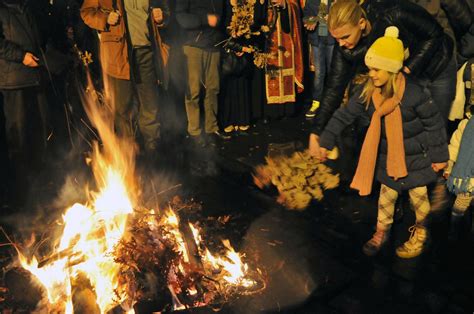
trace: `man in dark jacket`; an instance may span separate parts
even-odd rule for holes
[[[16,0],[2,0],[0,4],[0,87],[4,100],[5,128],[9,157],[13,178],[16,182],[16,188],[25,191],[28,187],[27,177],[34,175],[34,171],[39,169],[45,156],[47,139],[50,132],[48,117],[48,106],[46,98],[43,78],[44,50],[45,44],[44,33],[40,31],[38,19],[42,11],[33,9],[40,1],[31,2]]]
[[[168,0],[137,0],[133,1],[115,0],[85,0],[81,8],[81,17],[88,26],[99,31],[100,35],[101,64],[112,95],[112,100],[115,106],[115,121],[117,132],[122,135],[132,137],[134,128],[132,118],[134,99],[138,98],[138,126],[144,141],[144,148],[147,156],[153,158],[156,151],[160,134],[160,126],[158,114],[159,95],[158,84],[166,86],[166,76],[165,69],[168,58],[168,47],[163,43],[159,29],[167,25],[169,14]]]
[[[203,142],[201,136],[199,98],[202,83],[205,88],[204,111],[205,109],[205,133],[210,137],[227,139],[229,137],[219,132],[217,121],[218,99],[220,84],[219,65],[220,67],[220,56],[219,47],[215,47],[221,40],[223,35],[219,29],[219,25],[223,12],[223,1],[215,0],[177,0],[176,7],[176,17],[179,24],[186,32],[186,40],[183,48],[187,63],[187,86],[185,96],[185,102],[188,121],[188,125],[187,130],[192,139],[199,144]]]

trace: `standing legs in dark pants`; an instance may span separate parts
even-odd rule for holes
[[[427,87],[430,93],[435,105],[437,105],[447,128],[448,124],[448,118],[453,100],[454,100],[456,88],[456,63],[454,57],[452,59],[441,74],[440,74],[432,81],[427,83]],[[431,188],[430,195],[430,200],[432,207],[432,211],[435,212],[445,209],[449,199],[446,187],[445,180],[440,173],[436,184]]]
[[[110,86],[112,90],[112,100],[115,106],[115,123],[118,134],[122,136],[133,137],[135,132],[133,126],[134,100],[138,99],[138,107],[136,111],[138,116],[138,123],[139,129],[144,141],[144,150],[151,153],[156,150],[158,141],[160,136],[160,126],[158,114],[159,95],[156,77],[153,65],[153,55],[150,46],[133,50],[136,67],[135,72],[135,81],[109,77]]]
[[[439,109],[440,113],[444,120],[447,125],[448,118],[452,103],[454,99],[456,90],[456,63],[454,57],[452,59],[443,71],[432,81],[428,83],[428,88],[430,92],[431,97]]]
[[[4,102],[5,128],[6,139],[8,150],[10,176],[13,181],[13,189],[15,193],[20,192],[26,193],[29,187],[29,176],[34,176],[42,167],[45,160],[48,136],[51,132],[48,111],[48,105],[45,94],[39,86],[19,89],[9,90],[3,90]],[[15,194],[15,201],[22,202],[21,196],[19,199]]]

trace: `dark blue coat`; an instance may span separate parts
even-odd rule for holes
[[[414,81],[407,77],[405,92],[400,105],[402,114],[405,157],[408,173],[407,177],[395,181],[387,175],[386,167],[387,155],[387,141],[385,131],[385,121],[382,117],[382,129],[377,161],[376,177],[378,181],[399,192],[417,187],[426,185],[435,181],[437,176],[431,167],[432,163],[446,162],[449,158],[447,136],[440,113],[427,92],[424,92],[423,88]],[[341,107],[336,111],[324,130],[320,138],[320,145],[331,150],[335,144],[338,135],[359,116],[365,115],[370,119],[375,110],[373,103],[366,109],[366,104],[360,97],[360,90],[350,99],[347,106]]]

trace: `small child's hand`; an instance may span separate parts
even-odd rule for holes
[[[325,162],[327,160],[328,156],[328,150],[325,148],[324,147],[320,147],[320,151],[319,156],[320,156],[319,158],[321,162]]]
[[[309,140],[309,144],[308,146],[309,150],[309,154],[314,157],[318,159],[320,158],[320,152],[319,137],[315,134],[311,134]]]
[[[442,162],[444,163],[432,163],[431,165],[432,169],[436,172],[440,172],[438,171],[445,169],[447,166],[447,162]]]
[[[448,172],[444,172],[443,175],[444,178],[447,179],[449,178],[450,173]]]

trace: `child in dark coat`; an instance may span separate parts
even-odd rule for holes
[[[377,179],[381,184],[378,206],[377,228],[375,234],[363,247],[364,254],[375,255],[387,241],[392,223],[396,200],[401,192],[408,190],[411,202],[416,214],[416,224],[409,229],[412,237],[395,251],[399,257],[406,258],[415,257],[422,253],[427,237],[425,221],[430,211],[430,205],[427,192],[427,185],[436,181],[436,172],[445,168],[448,157],[447,137],[443,121],[437,107],[419,85],[409,77],[400,72],[405,55],[403,44],[398,38],[398,29],[393,26],[386,28],[385,36],[376,40],[366,53],[365,62],[369,69],[369,78],[347,105],[338,109],[329,122],[320,138],[322,159],[335,144],[338,135],[359,116],[368,115],[371,120],[362,148],[356,173],[350,187],[359,190],[359,195],[367,195],[371,193],[375,170]]]

